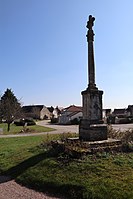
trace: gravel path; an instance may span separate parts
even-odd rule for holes
[[[40,192],[37,192],[31,189],[29,189],[16,183],[14,180],[10,180],[9,177],[4,176],[0,176],[0,199],[58,199],[60,198],[52,197],[51,197]]]

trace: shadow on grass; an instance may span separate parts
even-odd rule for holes
[[[13,179],[10,178],[12,177],[7,176],[0,176],[0,184],[7,182]]]
[[[24,161],[17,165],[13,167],[12,167],[6,171],[5,172],[1,172],[3,173],[0,175],[0,184],[3,183],[7,182],[16,178],[29,168],[35,165],[47,157],[46,151],[45,153],[42,153],[27,159],[27,160]]]
[[[1,174],[4,176],[10,176],[10,179],[14,179],[16,178],[24,172],[29,168],[36,165],[37,164],[41,161],[45,159],[47,157],[48,157],[46,152],[44,153],[42,153],[29,158],[26,160],[25,160],[19,164],[13,167],[12,167],[6,171]],[[6,181],[8,181],[7,179],[5,178]],[[1,179],[0,182],[1,184]],[[3,183],[3,180],[2,181]]]
[[[46,193],[50,196],[56,196],[63,199],[64,198],[71,198],[75,199],[78,198],[82,198],[82,195],[84,191],[84,189],[82,185],[80,185],[65,183],[57,182],[59,183],[48,181],[40,181],[34,179],[33,182],[31,179],[30,183],[26,181],[19,181],[18,178],[16,182],[17,182],[28,188],[31,188],[37,191],[40,191]],[[29,168],[34,166],[46,158],[55,157],[55,154],[53,154],[50,152],[43,152],[43,153],[36,155],[25,160],[19,164],[13,167],[2,173],[2,176],[0,176],[0,184],[15,179],[25,172]],[[61,197],[64,196],[65,194],[65,197]]]

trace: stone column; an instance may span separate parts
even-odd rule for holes
[[[89,88],[94,88],[96,87],[95,80],[95,69],[94,54],[93,45],[94,37],[94,33],[92,29],[92,28],[94,24],[95,18],[90,15],[89,17],[89,21],[87,22],[87,26],[86,26],[88,29],[86,37],[87,37],[88,47],[88,83]]]

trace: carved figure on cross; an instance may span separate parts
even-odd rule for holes
[[[89,15],[89,21],[87,22],[87,26],[86,27],[91,30],[92,30],[92,28],[94,25],[95,18],[93,17],[91,16],[93,15]]]

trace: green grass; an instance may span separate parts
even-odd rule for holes
[[[7,128],[7,123],[2,123],[1,125],[0,123],[0,128],[4,129],[3,130],[3,134],[16,134],[21,132],[22,129],[23,131],[23,127],[21,126],[16,126],[15,124],[11,124],[10,126],[10,130],[8,133]],[[55,130],[55,129],[42,126],[36,125],[32,125],[34,126],[29,126],[25,127],[28,128],[30,132],[31,131],[32,133],[45,132],[49,132]]]
[[[38,147],[36,147],[45,141],[43,140],[49,140],[49,135],[43,135],[41,136],[34,136],[10,138],[0,138],[0,171],[6,171],[14,166],[15,166],[25,160],[34,156],[44,150]],[[57,139],[58,137],[58,135],[50,135],[51,139]]]
[[[19,182],[23,184],[45,192],[45,191],[49,191],[51,193],[64,195],[68,198],[89,199],[133,199],[133,153],[128,153],[110,154],[106,153],[87,156],[83,159],[75,160],[64,158],[61,153],[58,157],[55,153],[47,151],[46,145],[41,145],[41,143],[47,143],[48,140],[58,139],[61,136],[57,135],[46,135],[42,136],[38,136],[15,138],[0,138],[0,170],[1,174],[6,174],[11,175]]]

